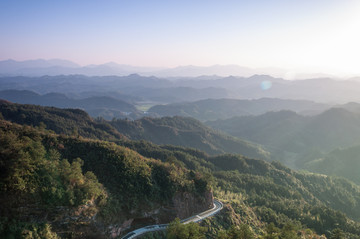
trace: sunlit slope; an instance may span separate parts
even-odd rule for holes
[[[267,146],[270,151],[277,152],[279,157],[287,157],[286,152],[293,154],[296,158],[299,167],[306,161],[309,154],[327,152],[339,147],[348,147],[360,143],[360,115],[340,108],[334,108],[318,115],[305,117],[289,111],[271,112],[258,116],[238,117],[226,120],[220,120],[206,123],[210,126],[228,133],[234,136],[239,137]]]
[[[32,105],[17,104],[2,100],[0,100],[0,111],[2,118],[19,124],[29,125],[39,127],[45,127],[50,130],[52,130],[56,133],[100,139],[113,140],[123,138],[125,137],[115,130],[115,129],[105,122],[95,122],[85,111],[78,109],[61,109],[53,107],[48,107]]]
[[[206,126],[199,121],[191,118],[177,117],[164,117],[162,118],[143,118],[135,121],[123,120],[114,120],[110,122],[113,127],[117,129],[120,133],[133,140],[146,140],[158,144],[162,144],[175,145],[194,148],[204,151],[209,154],[234,153],[238,153],[246,156],[255,158],[268,159],[270,158],[270,154],[264,150],[261,146],[221,133]]]

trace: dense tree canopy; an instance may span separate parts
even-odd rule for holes
[[[296,238],[300,236],[319,238],[322,233],[329,238],[360,238],[360,187],[344,179],[322,175],[294,171],[277,162],[270,163],[259,159],[253,159],[233,154],[209,155],[201,151],[178,146],[164,145],[159,146],[146,141],[132,141],[113,137],[105,142],[95,135],[89,138],[79,130],[79,135],[65,130],[57,134],[49,127],[54,121],[44,120],[42,124],[37,120],[37,114],[53,120],[56,115],[70,112],[57,109],[36,113],[25,107],[23,114],[35,127],[25,125],[23,121],[18,121],[21,125],[0,119],[0,192],[1,214],[0,235],[5,238],[25,233],[34,235],[47,234],[56,236],[53,232],[64,231],[63,226],[53,222],[59,217],[68,218],[74,227],[68,230],[75,234],[74,228],[81,228],[80,223],[91,225],[92,220],[98,220],[104,225],[121,224],[131,218],[142,218],[144,214],[171,205],[175,193],[186,192],[196,197],[201,203],[205,192],[213,191],[214,195],[225,203],[225,207],[219,215],[203,222],[204,231],[197,224],[185,225],[185,233],[178,236],[210,237],[235,238]],[[107,137],[110,135],[109,126],[92,124],[93,131]],[[168,235],[176,239],[178,229],[184,226],[174,221]],[[82,123],[75,120],[70,123],[79,129]],[[69,214],[75,210],[79,215]]]

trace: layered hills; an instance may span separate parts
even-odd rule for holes
[[[321,112],[328,108],[329,105],[317,103],[311,101],[301,100],[291,100],[268,98],[261,98],[263,99],[249,100],[227,99],[209,99],[193,102],[168,104],[166,105],[156,105],[148,110],[161,116],[177,116],[192,117],[203,121],[221,119],[226,119],[238,116],[259,115],[271,111],[290,110],[303,115],[313,115]]]
[[[209,154],[234,153],[241,153],[246,156],[266,159],[270,158],[270,154],[259,146],[224,134],[216,131],[193,119],[177,117],[169,117],[157,119],[145,118],[136,121],[124,120],[117,120],[109,121],[101,120],[97,121],[93,119],[84,111],[77,109],[60,109],[52,107],[47,107],[17,104],[4,101],[0,101],[0,112],[3,118],[21,124],[25,124],[40,127],[45,127],[59,134],[65,134],[105,140],[111,141],[115,141],[126,137],[135,140],[147,140],[157,144],[170,144],[201,149]]]
[[[253,116],[235,117],[230,119],[207,122],[207,125],[223,131],[235,136],[266,146],[272,153],[276,152],[277,157],[281,157],[285,160],[289,160],[292,156],[296,162],[297,166],[301,167],[312,154],[327,152],[339,147],[347,147],[360,144],[360,115],[342,108],[333,108],[318,115],[305,117],[290,111],[269,112],[258,116]]]
[[[165,117],[161,118],[143,118],[135,121],[127,120],[114,120],[110,122],[111,125],[127,137],[134,140],[144,140],[152,142],[156,144],[161,144],[174,145],[195,148],[212,155],[226,153],[240,153],[249,157],[264,159],[270,160],[270,154],[264,150],[261,146],[230,136],[214,130],[206,126],[199,121],[192,118],[176,117]]]
[[[196,118],[202,121],[231,118],[235,116],[258,115],[270,111],[289,110],[294,111],[302,115],[313,115],[321,112],[329,108],[329,105],[317,103],[310,101],[266,98],[251,100],[225,99],[228,94],[226,90],[218,88],[210,88],[198,89],[186,87],[178,87],[154,89],[149,89],[140,87],[126,93],[117,91],[109,91],[105,92],[97,91],[85,91],[65,94],[61,93],[53,93],[39,94],[32,91],[24,90],[6,90],[0,91],[0,98],[16,103],[27,104],[32,104],[62,108],[79,108],[85,110],[93,117],[102,117],[108,120],[115,118],[125,118],[136,119],[145,116],[151,116],[155,117],[164,116],[179,116]],[[140,110],[135,106],[141,106],[145,101],[152,105],[156,102],[164,102],[170,104],[164,104],[156,105],[146,110],[146,112]],[[356,107],[355,104],[349,105],[343,107],[352,107],[355,111]],[[191,102],[182,102],[184,101],[193,101]]]
[[[51,106],[61,108],[75,108],[82,109],[86,111],[93,117],[100,117],[111,119],[115,117],[118,118],[132,117],[135,118],[141,115],[142,113],[136,109],[136,108],[133,104],[123,100],[112,97],[106,96],[94,96],[78,99],[74,99],[69,97],[64,94],[58,93],[49,93],[42,95],[36,93],[32,91],[22,90],[24,91],[12,90],[6,90],[4,91],[0,91],[0,99],[4,99],[15,103],[26,104],[30,104],[46,106]]]
[[[79,94],[82,92],[96,92],[103,94],[109,92],[119,92],[137,98],[142,98],[143,101],[150,101],[162,104],[224,98],[241,99],[251,99],[270,98],[300,100],[306,99],[311,101],[334,105],[335,104],[343,104],[349,102],[358,102],[360,99],[360,83],[356,78],[352,79],[340,81],[329,78],[323,78],[291,81],[272,77],[268,75],[255,75],[248,77],[231,76],[225,77],[214,76],[164,78],[134,74],[123,76],[110,75],[104,76],[64,75],[59,74],[55,76],[39,76],[35,77],[21,76],[6,76],[0,77],[0,88],[3,90],[9,90],[13,89],[22,90],[28,90],[43,94],[54,92],[70,94]],[[321,94],[318,93],[321,88]]]
[[[236,225],[247,224],[258,237],[276,235],[276,231],[268,231],[269,226],[282,228],[286,232],[291,231],[295,239],[302,235],[319,235],[324,234],[328,237],[341,230],[347,238],[357,238],[360,233],[360,187],[347,180],[328,176],[294,171],[277,162],[270,163],[263,160],[250,158],[237,154],[209,155],[200,151],[179,146],[157,145],[149,142],[118,139],[112,142],[65,134],[59,135],[50,130],[50,122],[43,122],[44,126],[35,128],[23,123],[17,124],[10,118],[0,120],[1,188],[1,237],[7,237],[28,234],[37,235],[44,233],[65,237],[107,237],[126,233],[126,228],[134,229],[141,226],[168,221],[178,216],[183,217],[185,212],[191,213],[209,207],[212,191],[217,198],[225,203],[224,212],[212,219],[207,219],[202,225],[208,228],[206,236],[215,237],[223,230],[227,230]],[[37,122],[35,113],[26,115],[30,122]],[[92,125],[97,130],[102,130],[101,125]],[[53,113],[48,112],[50,119]],[[66,110],[56,109],[61,112]]]
[[[311,171],[328,175],[334,175],[340,177],[346,178],[360,185],[360,177],[359,173],[360,165],[360,145],[356,145],[351,147],[345,148],[338,148],[328,153],[313,155],[308,158],[308,162],[304,166],[304,168]]]

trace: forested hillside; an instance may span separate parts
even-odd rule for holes
[[[264,150],[261,146],[223,134],[208,127],[201,123],[201,122],[191,118],[177,117],[164,117],[162,118],[143,118],[135,121],[127,120],[114,120],[109,123],[120,132],[120,133],[133,140],[146,140],[158,144],[167,144],[195,148],[204,151],[209,154],[236,153],[242,154],[249,157],[264,159],[270,159],[270,154]]]
[[[125,97],[123,97],[119,94],[112,94],[115,96],[106,96],[106,94],[99,92],[94,95],[87,93],[90,96],[87,96],[77,99],[70,98],[64,94],[60,93],[53,93],[53,92],[42,95],[36,93],[32,91],[22,90],[5,90],[0,92],[0,99],[8,100],[15,103],[26,104],[30,104],[63,108],[74,108],[83,109],[93,117],[102,117],[107,119],[131,117],[136,118],[142,115],[131,102],[133,98],[129,97],[129,102],[124,100]],[[78,94],[72,94],[76,96]]]
[[[290,111],[269,112],[259,116],[253,116],[235,117],[230,119],[207,122],[208,126],[221,130],[234,136],[264,145],[274,156],[286,162],[291,158],[295,163],[293,166],[302,168],[308,160],[313,159],[313,155],[330,152],[330,151],[340,147],[349,147],[360,143],[360,115],[342,108],[332,108],[318,115],[305,117]]]
[[[236,154],[209,155],[196,149],[169,145],[157,145],[143,140],[135,141],[119,138],[112,142],[86,138],[78,135],[54,134],[44,122],[44,127],[33,127],[2,120],[0,126],[1,183],[1,236],[37,235],[41,238],[50,238],[42,235],[51,235],[65,238],[72,237],[78,238],[91,236],[98,238],[124,234],[129,230],[146,225],[169,222],[178,216],[182,218],[211,207],[212,194],[226,204],[220,215],[202,222],[207,237],[214,238],[238,231],[249,231],[256,237],[300,238],[300,235],[319,235],[324,234],[328,237],[339,232],[344,234],[348,238],[359,238],[360,232],[360,187],[346,180],[324,175],[296,172],[277,162],[270,163],[260,159],[253,159]],[[28,120],[37,114],[29,114]],[[179,122],[178,128],[186,127]]]
[[[334,178],[329,176],[306,173],[300,173],[289,169],[277,162],[269,163],[262,160],[251,159],[238,155],[207,156],[201,152],[179,147],[157,146],[144,142],[124,142],[125,145],[145,156],[157,158],[174,162],[180,161],[192,170],[210,172],[215,181],[215,196],[229,202],[227,218],[217,221],[217,225],[211,225],[218,230],[229,227],[234,222],[250,224],[259,235],[263,229],[261,225],[273,222],[277,227],[282,227],[288,224],[294,224],[298,228],[307,227],[313,229],[319,234],[330,235],[330,231],[338,227],[353,235],[348,238],[355,238],[360,232],[360,213],[360,187],[344,179]]]
[[[113,121],[99,120],[97,121],[93,119],[85,112],[81,110],[69,109],[61,109],[50,107],[16,104],[5,101],[0,101],[0,112],[3,118],[17,123],[46,128],[52,130],[56,133],[112,141],[118,140],[127,137],[134,140],[147,140],[159,144],[170,144],[195,148],[202,150],[210,154],[233,153],[240,153],[247,156],[264,159],[270,159],[269,153],[259,146],[216,131],[193,119],[180,117],[155,119],[149,118],[144,118],[135,121],[118,119]]]
[[[82,136],[88,138],[102,139],[107,140],[123,138],[124,136],[122,135],[115,129],[105,122],[99,123],[93,120],[87,113],[82,110],[76,109],[61,109],[53,107],[45,107],[33,105],[29,105],[17,104],[2,100],[0,100],[0,112],[2,118],[19,124],[23,124],[42,128],[46,127],[48,129],[53,131],[58,134],[61,134],[77,136]]]
[[[360,176],[359,172],[360,166],[360,146],[356,145],[348,148],[342,148],[336,149],[326,154],[315,155],[311,158],[307,159],[310,160],[305,164],[304,168],[311,171],[329,175],[334,175],[346,178],[360,185]]]
[[[111,228],[119,233],[131,226],[136,228],[145,223],[167,222],[178,216],[189,216],[197,211],[207,210],[212,205],[208,197],[210,186],[200,173],[195,174],[181,166],[162,162],[158,160],[146,158],[129,149],[109,142],[55,135],[46,131],[22,126],[5,121],[0,121],[0,152],[1,158],[0,175],[1,229],[0,234],[2,238],[19,237],[25,233],[36,235],[49,233],[68,238],[72,235],[76,237],[107,237],[112,233]],[[197,198],[198,203],[189,208],[184,208],[190,215],[180,211],[173,205],[173,200],[182,200],[184,196]],[[168,212],[165,208],[173,208]]]

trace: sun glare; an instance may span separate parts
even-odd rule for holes
[[[330,71],[337,71],[333,73],[348,74],[359,74],[360,70],[358,65],[360,53],[360,44],[359,46],[360,38],[360,4],[358,3],[350,8],[338,15],[330,22],[328,24],[323,33],[319,33],[322,35],[321,42],[317,42],[322,56],[323,65],[328,66]]]

